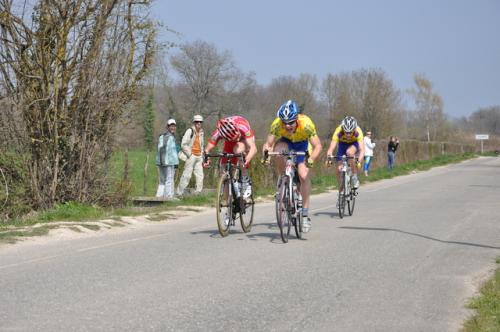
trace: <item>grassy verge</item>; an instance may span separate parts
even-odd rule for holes
[[[480,290],[480,295],[472,299],[467,306],[468,308],[476,310],[476,314],[464,323],[463,332],[490,331],[500,331],[500,267],[498,267],[495,272],[494,277],[485,283]],[[496,263],[500,265],[500,258],[497,258]]]

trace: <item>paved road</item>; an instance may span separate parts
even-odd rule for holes
[[[251,233],[245,234],[238,230],[225,239],[216,233],[213,211],[138,229],[81,239],[0,248],[0,331],[146,331],[236,331],[243,330],[268,331],[457,331],[468,312],[463,306],[477,284],[491,272],[495,258],[500,255],[500,158],[480,158],[459,164],[366,185],[362,188],[355,215],[340,220],[335,211],[334,192],[313,197],[313,227],[306,240],[292,240],[287,244],[282,244],[274,223],[273,204],[260,204],[257,209],[256,224]]]

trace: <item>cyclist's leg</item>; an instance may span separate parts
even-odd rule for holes
[[[223,150],[222,151],[226,153],[233,153],[234,148],[237,142],[233,142],[225,141],[223,146]],[[225,170],[226,164],[229,162],[233,162],[233,160],[228,160],[230,159],[224,157],[220,159],[221,167],[220,166],[221,174]],[[227,202],[228,192],[229,188],[225,187],[227,188],[224,188],[224,199],[226,203],[230,202]]]
[[[335,159],[336,159],[336,173],[337,181],[339,188],[337,189],[341,190],[342,188],[341,189],[342,182],[340,178],[340,174],[342,167],[342,156],[347,155],[347,150],[349,147],[349,143],[339,142]]]
[[[356,153],[359,149],[359,146],[357,142],[355,142],[348,147],[346,152],[348,157],[352,157],[348,161],[349,164],[353,175],[352,177],[353,183],[352,181],[354,189],[359,187],[359,180],[357,175],[358,173],[358,169],[356,166],[354,158],[356,154]]]
[[[353,158],[355,157],[358,150],[359,150],[359,146],[357,142],[355,142],[351,144],[350,143],[346,150],[346,155],[349,157]],[[353,173],[353,174],[357,174],[358,171],[356,166],[355,164],[355,160],[353,159],[349,159],[348,162],[350,166]]]
[[[251,181],[248,174],[248,169],[243,167],[240,167],[241,171],[241,184],[242,186],[241,191],[243,195],[243,199],[244,197],[247,202],[252,193],[251,182]],[[233,153],[246,153],[249,151],[250,147],[246,142],[247,141],[240,141],[235,144],[233,148]],[[237,164],[239,159],[235,158],[232,160],[233,164]]]
[[[280,138],[276,143],[273,150],[275,152],[280,152],[289,151],[292,149],[290,141],[284,138]],[[274,160],[276,160],[276,166],[278,174],[283,174],[285,170],[285,162],[286,158],[284,157],[278,157]]]

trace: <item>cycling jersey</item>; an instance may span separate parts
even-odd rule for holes
[[[295,132],[291,133],[286,132],[285,125],[278,116],[272,123],[270,129],[270,134],[271,134],[279,138],[285,138],[293,143],[297,142],[306,141],[311,138],[317,136],[316,128],[312,120],[307,116],[299,113],[297,121],[297,126]]]
[[[250,126],[249,122],[243,117],[241,116],[234,116],[230,117],[236,124],[237,129],[240,131],[241,135],[239,141],[250,138],[254,137],[254,133]],[[216,129],[212,134],[210,140],[209,138],[209,143],[211,143],[215,145],[222,139],[224,139],[221,135],[218,129]]]
[[[363,142],[363,133],[361,129],[362,128],[356,127],[356,128],[351,136],[349,137],[346,136],[344,131],[341,126],[338,126],[335,130],[333,135],[332,136],[332,140],[336,142],[345,143],[351,144],[355,142],[359,142],[357,143]]]

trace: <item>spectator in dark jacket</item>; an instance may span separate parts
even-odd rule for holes
[[[395,160],[395,153],[399,145],[399,139],[395,136],[390,136],[390,139],[388,145],[388,169],[391,170],[394,168]]]

